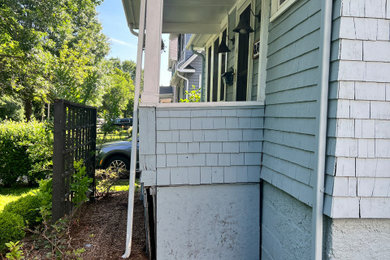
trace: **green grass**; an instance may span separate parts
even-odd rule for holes
[[[13,187],[11,188],[0,188],[0,212],[2,211],[6,204],[7,204],[18,199],[19,198],[28,194],[31,194],[39,190],[35,187]]]
[[[118,180],[112,188],[111,190],[114,191],[128,191],[129,189],[129,180],[121,179],[122,180]],[[140,185],[138,180],[136,180],[135,186],[137,191],[140,187]]]
[[[97,141],[96,139],[97,144],[102,144],[108,142],[125,140],[126,141],[131,140],[131,137],[129,137],[129,132],[126,130],[121,130],[119,131],[114,131],[113,133],[109,133],[105,135],[103,134],[105,133],[99,132],[97,134]]]

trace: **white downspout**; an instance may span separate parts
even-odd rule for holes
[[[321,75],[319,87],[320,87],[320,97],[319,101],[320,105],[319,116],[319,127],[317,135],[318,137],[317,165],[315,175],[315,185],[314,190],[315,194],[315,198],[312,210],[313,210],[312,217],[313,226],[312,235],[312,259],[318,260],[322,259],[323,249],[323,214],[324,192],[325,173],[326,153],[327,127],[327,120],[328,116],[327,112],[328,106],[328,93],[329,85],[330,63],[331,36],[332,24],[332,0],[324,0],[322,3],[322,19],[321,24],[322,40],[320,48],[320,55],[321,59],[320,70]]]
[[[145,9],[146,2],[145,0],[141,0],[140,6],[139,31],[137,51],[137,60],[135,86],[134,104],[133,111],[132,145],[130,166],[129,183],[128,208],[126,237],[125,252],[121,258],[127,258],[131,255],[132,234],[133,222],[134,200],[135,185],[136,165],[137,158],[138,124],[138,107],[139,101],[141,80],[142,70],[142,62],[143,48],[145,25]],[[133,33],[132,27],[130,30]]]
[[[188,99],[189,83],[189,82],[188,78],[185,77],[180,74],[179,75],[179,71],[181,74],[183,71],[179,69],[175,70],[177,71],[177,76],[181,78],[186,81],[186,89],[187,93],[186,95],[186,99]]]

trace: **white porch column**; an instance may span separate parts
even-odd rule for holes
[[[147,0],[146,17],[146,28],[145,51],[144,81],[144,87],[141,99],[141,104],[157,104],[159,101],[159,90],[161,50],[162,16],[163,18],[163,0]]]

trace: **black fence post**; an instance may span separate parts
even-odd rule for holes
[[[65,138],[65,125],[66,113],[63,99],[58,101],[54,103],[54,136],[53,159],[53,179],[52,186],[53,184],[52,199],[52,218],[54,222],[60,218],[65,215],[66,206],[65,203],[65,178],[64,173],[65,169],[64,160]]]
[[[52,219],[54,222],[65,215],[70,213],[73,207],[72,202],[73,194],[70,188],[72,180],[72,176],[75,171],[74,166],[74,162],[82,159],[86,168],[86,174],[94,180],[91,186],[92,191],[89,195],[91,200],[94,200],[95,188],[95,170],[96,134],[96,117],[97,113],[96,108],[73,103],[65,100],[56,100],[54,104],[54,140],[53,163],[53,183],[52,206]]]

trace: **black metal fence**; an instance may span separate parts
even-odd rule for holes
[[[74,166],[75,161],[83,160],[88,176],[93,178],[92,188],[93,192],[90,194],[90,198],[93,198],[95,191],[95,161],[96,139],[96,108],[73,103],[65,100],[56,100],[54,104],[54,142],[53,165],[53,182],[52,213],[53,221],[57,220],[65,215],[70,213],[72,209],[72,199],[73,195],[70,189],[71,177],[75,171]]]

